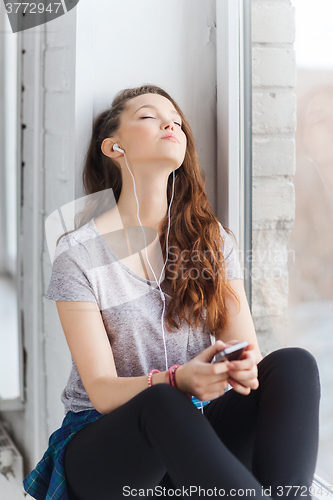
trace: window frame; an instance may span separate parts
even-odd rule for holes
[[[252,251],[252,104],[251,3],[246,0],[226,0],[222,2],[216,0],[217,32],[217,185],[217,215],[221,223],[233,231],[239,246],[239,258],[244,274],[244,285],[250,309],[252,308],[251,261],[250,256]]]

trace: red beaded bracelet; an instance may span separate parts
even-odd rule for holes
[[[152,375],[155,373],[160,373],[160,371],[155,369],[154,369],[150,371],[148,375],[148,387],[151,387],[152,385]]]
[[[181,365],[173,365],[169,370],[169,382],[173,387],[177,388],[177,385],[175,375],[176,371],[179,367]],[[191,394],[187,393],[186,394],[190,399],[192,398]]]
[[[169,368],[169,377],[170,385],[171,385],[176,388],[177,388],[176,380],[175,377],[175,373],[177,369],[178,369],[180,365],[176,364]]]

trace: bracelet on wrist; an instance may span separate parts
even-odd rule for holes
[[[160,373],[160,371],[155,369],[153,369],[149,372],[147,380],[148,384],[148,387],[151,387],[153,385],[152,382],[152,375],[155,373]]]
[[[171,366],[168,372],[169,374],[169,382],[173,387],[178,388],[177,386],[176,379],[176,373],[177,369],[182,365],[175,365]],[[191,399],[193,397],[187,392],[184,393]]]
[[[175,364],[169,368],[169,379],[170,385],[171,385],[176,388],[177,388],[176,380],[175,375],[176,371],[179,367],[181,365]]]

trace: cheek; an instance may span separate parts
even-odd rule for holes
[[[153,138],[155,138],[156,134],[148,124],[141,124],[141,126],[134,127],[132,133],[132,139],[134,143],[138,146],[145,144],[146,147],[149,143],[151,144],[152,137]]]
[[[150,137],[150,133],[148,128],[143,126],[135,126],[128,128],[124,134],[126,138],[128,145],[127,147],[133,152],[138,152],[147,147],[147,143]]]
[[[153,141],[155,137],[151,130],[147,127],[143,126],[135,126],[137,127],[132,127],[130,132],[127,137],[128,147],[128,153],[132,160],[139,160],[146,156],[152,150],[153,146]]]

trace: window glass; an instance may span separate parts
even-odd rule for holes
[[[294,179],[296,203],[294,223],[288,243],[289,293],[288,320],[288,346],[298,345],[307,349],[316,357],[319,368],[321,380],[320,433],[319,452],[316,473],[333,485],[333,369],[333,192],[333,33],[332,29],[333,9],[333,0],[293,0],[296,17],[296,40],[295,44],[297,71],[297,84],[295,91],[297,98],[296,167]]]

